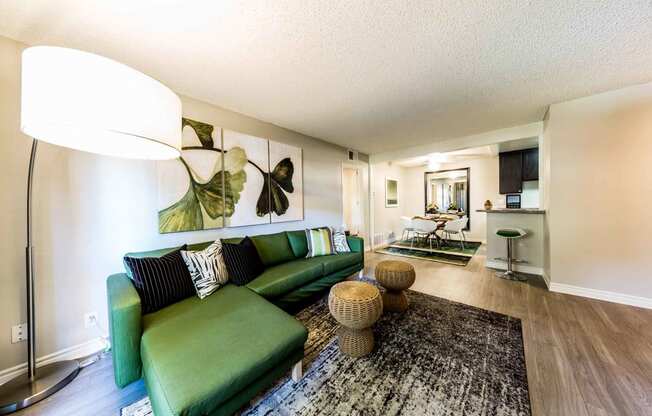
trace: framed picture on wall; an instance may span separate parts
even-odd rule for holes
[[[304,220],[302,148],[243,133],[223,129],[201,121],[182,118],[182,155],[178,159],[158,162],[159,192],[159,233],[168,233],[203,230],[226,227],[246,226]]]
[[[204,230],[224,227],[223,171],[222,129],[194,119],[182,118],[182,150],[180,158],[157,162],[158,182],[158,205],[159,233],[169,233]]]
[[[390,178],[385,178],[385,206],[389,208],[394,207],[398,207],[399,205],[398,184],[398,180]]]
[[[270,168],[269,181],[269,190],[271,221],[273,223],[292,221],[299,221],[304,219],[303,195],[302,156],[302,150],[301,148],[269,140],[269,164]]]
[[[242,180],[235,185],[230,187],[238,192],[232,200],[232,209],[228,210],[225,222],[225,227],[249,226],[263,224],[269,224],[271,221],[269,213],[269,193],[267,189],[267,185],[269,170],[269,147],[267,139],[225,129],[223,133],[223,144],[225,159],[224,165],[229,177],[235,177],[239,171],[243,173]],[[233,157],[233,164],[230,159],[232,155],[238,155],[238,151],[241,155],[237,158]]]

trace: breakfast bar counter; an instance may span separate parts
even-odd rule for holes
[[[542,210],[537,208],[500,208],[498,209],[493,209],[489,210],[483,209],[476,210],[476,212],[494,213],[505,214],[512,214],[516,213],[521,214],[544,214],[546,210]]]
[[[522,229],[526,232],[525,236],[514,241],[514,255],[516,259],[526,261],[513,266],[515,271],[543,276],[544,258],[544,230],[545,210],[537,209],[515,209],[499,208],[501,209],[481,210],[476,211],[487,213],[487,246],[486,267],[504,270],[508,267],[506,262],[497,258],[506,258],[507,246],[505,239],[495,234],[497,230],[503,228],[517,228]]]

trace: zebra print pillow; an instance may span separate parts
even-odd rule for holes
[[[203,299],[213,293],[228,281],[228,273],[223,258],[221,241],[217,240],[205,249],[197,252],[187,251],[181,251],[181,254],[187,266],[199,298]]]
[[[333,244],[337,253],[345,253],[352,252],[348,244],[346,234],[342,231],[336,231],[331,227],[332,234],[333,238]]]

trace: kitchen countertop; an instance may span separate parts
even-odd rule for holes
[[[510,209],[505,208],[497,208],[499,209],[484,210],[486,209],[476,210],[478,212],[494,213],[507,214],[545,214],[545,210],[534,208]]]

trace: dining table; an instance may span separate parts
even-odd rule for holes
[[[444,228],[447,222],[456,219],[451,216],[445,215],[441,215],[436,217],[432,216],[421,216],[417,215],[412,217],[412,219],[418,219],[432,221],[436,222],[437,226],[436,230],[429,234],[427,238],[435,237],[438,248],[444,240],[435,232]]]

